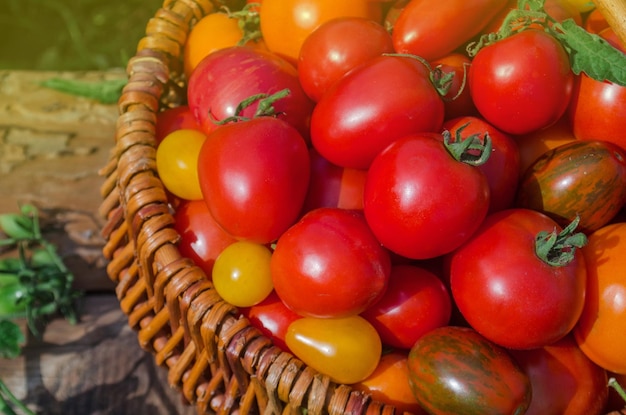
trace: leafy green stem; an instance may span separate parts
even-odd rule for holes
[[[28,408],[25,404],[15,397],[15,396],[5,384],[5,383],[0,380],[0,413],[7,415],[18,415],[13,408],[14,407],[18,408],[23,414],[28,415],[37,415]]]

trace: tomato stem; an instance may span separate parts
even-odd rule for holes
[[[255,112],[252,118],[257,118],[263,116],[275,116],[281,114],[274,109],[274,103],[283,98],[287,97],[290,93],[290,89],[286,88],[273,94],[261,93],[253,95],[241,101],[235,110],[235,115],[226,118],[222,120],[216,120],[211,112],[209,110],[209,117],[215,124],[220,125],[226,124],[231,122],[246,121],[252,119],[249,117],[245,117],[240,115],[246,108],[257,102],[258,102],[257,110]]]
[[[449,92],[454,76],[454,72],[447,73],[443,72],[440,67],[435,68],[433,69],[429,62],[425,59],[417,55],[406,53],[385,53],[384,56],[392,56],[408,58],[416,60],[425,66],[429,73],[429,80],[440,96],[443,97]],[[458,95],[460,95],[461,90]]]
[[[454,139],[450,132],[446,130],[442,133],[444,146],[455,160],[474,166],[479,166],[487,162],[491,154],[492,148],[492,141],[488,133],[485,133],[484,137],[481,141],[479,134],[473,134],[466,138],[462,138],[462,132],[470,123],[466,123],[457,129]]]
[[[608,381],[608,386],[613,388],[624,401],[626,402],[626,392],[616,379],[614,377],[610,377]]]
[[[555,229],[551,232],[544,231],[537,233],[535,244],[535,251],[537,256],[546,263],[553,266],[564,266],[574,261],[576,248],[582,248],[587,242],[587,237],[583,232],[573,233],[580,221],[580,217],[577,216],[570,224],[559,233]]]
[[[260,3],[249,3],[240,10],[233,12],[226,6],[221,6],[226,12],[229,18],[237,19],[238,25],[243,34],[242,38],[238,41],[237,46],[245,46],[248,42],[253,41],[257,42],[263,37],[260,28],[260,20],[259,11]]]

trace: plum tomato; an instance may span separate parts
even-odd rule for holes
[[[410,350],[408,361],[410,385],[420,405],[431,415],[466,414],[501,414],[511,415],[524,414],[530,403],[532,392],[529,378],[505,349],[491,342],[472,329],[466,327],[444,326],[433,330],[421,337]]]
[[[399,255],[412,259],[426,259],[438,257],[452,251],[468,240],[480,225],[488,211],[490,201],[489,186],[485,175],[473,165],[460,161],[451,154],[448,148],[459,148],[460,140],[449,140],[449,145],[444,144],[438,134],[412,134],[396,141],[390,145],[375,158],[368,171],[364,193],[364,213],[368,224],[383,246]]]
[[[441,97],[431,82],[429,69],[419,60],[409,57],[393,55],[385,55],[373,59],[355,68],[334,84],[316,105],[311,118],[311,142],[319,153],[331,162],[340,166],[366,170],[376,155],[394,141],[410,134],[421,132],[439,132],[444,118],[444,105]]]
[[[238,307],[249,307],[259,303],[269,296],[273,289],[270,267],[272,252],[267,246],[246,241],[237,241],[226,247],[215,260],[212,272],[212,279],[215,289],[222,299],[229,303]]]
[[[375,329],[364,319],[356,314],[348,317],[338,318],[325,318],[303,317],[292,322],[287,330],[286,341],[287,345],[294,355],[312,368],[326,375],[333,381],[337,383],[350,384],[359,382],[368,377],[376,368],[380,359],[382,350],[382,344],[379,336]]]
[[[574,75],[571,70],[569,58],[562,45],[553,37],[542,30],[528,29],[484,47],[477,52],[472,61],[469,73],[469,86],[473,101],[481,115],[492,125],[504,132],[515,135],[526,134],[539,129],[548,127],[558,121],[566,113],[572,94]]]
[[[320,208],[307,213],[278,239],[271,262],[272,277],[276,292],[286,305],[300,315],[314,317],[343,317],[360,313],[380,299],[387,288],[391,266],[389,254],[376,239],[367,225],[361,212],[335,208]]]
[[[160,179],[169,192],[180,198],[187,200],[202,200],[202,195],[198,173],[198,157],[201,149],[206,139],[206,135],[201,131],[190,129],[180,129],[169,134],[159,143],[156,153],[156,164]]]
[[[178,248],[180,252],[184,257],[192,259],[196,265],[204,271],[208,278],[211,278],[212,269],[216,258],[222,251],[226,247],[236,241],[233,237],[224,231],[215,221],[210,213],[204,200],[196,200],[194,201],[182,201],[176,208],[174,215],[174,226],[181,238],[178,244]]]
[[[579,348],[570,334],[558,341],[540,348],[525,350],[509,350],[513,357],[530,379],[533,393],[531,403],[525,415],[598,415],[605,414],[604,409],[608,399],[607,372],[589,359]]]
[[[492,143],[492,151],[487,162],[476,167],[485,174],[490,188],[490,202],[489,213],[512,207],[514,202],[519,180],[519,167],[520,159],[517,144],[513,137],[500,131],[482,118],[477,116],[463,116],[444,122],[443,128],[454,135],[460,128],[464,135],[482,134],[488,134]]]
[[[310,174],[310,164],[308,151],[305,141],[295,128],[278,118],[270,117],[258,117],[250,120],[226,124],[212,132],[201,148],[198,163],[200,185],[204,199],[217,223],[227,232],[237,238],[259,243],[269,243],[275,240],[298,219],[306,196]]]
[[[330,20],[322,24],[306,38],[300,50],[297,67],[300,81],[304,90],[310,98],[317,102],[330,87],[334,83],[354,67],[382,54],[394,52],[391,36],[382,25],[377,22],[361,17],[344,17]]]
[[[432,329],[448,324],[451,316],[451,300],[449,292],[442,281],[433,273],[423,268],[412,265],[397,265],[392,267],[387,290],[380,300],[360,314],[378,330],[384,345],[407,350],[411,348],[420,337]]]
[[[589,235],[588,244],[582,249],[587,265],[587,290],[583,312],[574,331],[575,338],[580,348],[592,361],[609,371],[621,374],[626,374],[626,311],[626,269],[623,264],[623,254],[626,250],[626,222],[617,222],[603,227]]]
[[[468,242],[450,254],[449,263],[449,278],[453,299],[465,319],[475,330],[494,343],[512,349],[526,349],[542,347],[561,339],[573,329],[581,314],[585,300],[586,269],[583,255],[577,247],[584,244],[585,238],[570,227],[564,233],[556,222],[540,212],[527,209],[508,209],[491,214],[486,218],[481,227]]]

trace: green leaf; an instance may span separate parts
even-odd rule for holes
[[[32,239],[34,234],[33,231],[33,221],[28,217],[18,214],[9,213],[0,215],[0,227],[7,236],[15,240],[21,240]]]
[[[90,82],[58,78],[52,78],[42,82],[41,85],[62,92],[78,96],[94,99],[104,104],[113,104],[117,102],[127,81],[126,79],[118,79],[95,82]]]
[[[555,30],[553,34],[562,44],[569,54],[571,66],[574,73],[579,74],[583,72],[593,79],[601,81],[609,81],[622,86],[626,86],[626,55],[614,47],[599,36],[588,32],[583,28],[576,24],[573,19],[566,19],[560,25],[559,30]]]
[[[25,343],[25,338],[19,326],[13,322],[6,320],[0,320],[0,357],[5,358],[16,358],[21,352],[21,344]]]

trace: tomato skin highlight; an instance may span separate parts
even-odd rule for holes
[[[381,56],[355,68],[339,81],[323,96],[314,109],[311,120],[311,142],[319,153],[331,162],[340,166],[361,169],[367,169],[376,155],[392,142],[409,134],[421,132],[439,132],[444,118],[444,104],[439,95],[429,80],[429,72],[421,62],[412,58],[396,56]]]
[[[272,276],[276,292],[289,308],[304,316],[326,318],[337,318],[358,314],[380,299],[387,287],[391,267],[391,263],[388,252],[382,248],[368,227],[361,212],[334,208],[320,208],[307,213],[278,239],[271,262]]]
[[[528,349],[541,347],[559,340],[572,330],[581,315],[585,300],[586,269],[582,252],[576,250],[573,261],[564,266],[553,266],[540,259],[535,252],[535,238],[540,231],[552,232],[560,229],[554,221],[542,213],[527,209],[509,209],[494,213],[487,217],[479,229],[469,241],[451,254],[449,260],[449,275],[452,295],[458,308],[469,325],[489,340],[504,347],[515,349]]]
[[[532,393],[530,382],[527,376],[505,350],[489,341],[472,329],[464,327],[445,326],[431,331],[419,339],[410,351],[408,363],[410,376],[410,384],[420,405],[432,415],[462,414],[508,414],[512,415],[524,413],[530,403]]]
[[[481,115],[490,123],[503,132],[516,135],[525,134],[551,125],[558,121],[566,111],[572,95],[574,75],[571,70],[568,55],[558,41],[544,31],[529,29],[518,33],[481,49],[473,58],[469,73],[470,91],[474,102]],[[521,55],[520,50],[527,51]]]
[[[393,35],[394,49],[399,53],[407,53],[420,56],[429,61],[437,59],[455,50],[480,32],[501,9],[507,4],[507,0],[475,0],[470,2],[462,0],[450,0],[442,2],[433,2],[429,0],[412,0],[403,8],[394,24]]]
[[[600,141],[581,141],[577,140],[547,152],[532,165],[521,178],[515,206],[536,210],[549,215],[563,227],[579,216],[580,218],[579,228],[587,233],[591,232],[607,224],[622,208],[626,200],[626,151],[612,143]]]

